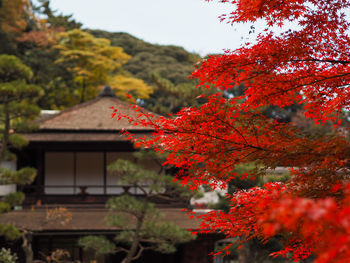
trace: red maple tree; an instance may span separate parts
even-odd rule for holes
[[[291,255],[295,262],[314,254],[317,262],[350,262],[350,201],[349,166],[350,145],[346,133],[335,132],[331,135],[305,136],[291,123],[280,123],[261,114],[263,107],[272,105],[286,107],[296,103],[303,105],[306,117],[318,122],[332,121],[335,127],[340,124],[340,113],[349,110],[350,90],[350,53],[349,22],[344,12],[350,5],[350,0],[220,0],[233,5],[233,11],[220,18],[229,22],[254,22],[262,18],[267,24],[266,30],[258,35],[256,43],[219,55],[210,56],[202,61],[192,75],[204,87],[225,90],[243,84],[246,88],[242,97],[226,98],[219,92],[209,97],[203,106],[184,109],[171,118],[156,118],[141,112],[138,120],[128,119],[136,125],[152,126],[155,130],[152,138],[143,139],[130,137],[140,146],[149,147],[169,154],[166,162],[179,168],[182,182],[196,187],[205,183],[218,188],[239,174],[232,172],[237,164],[256,162],[260,168],[254,172],[262,174],[264,170],[282,166],[290,167],[292,178],[286,184],[271,183],[245,191],[238,192],[231,196],[231,208],[229,212],[214,211],[203,216],[202,233],[215,230],[223,233],[228,237],[239,236],[244,240],[255,238],[266,241],[277,234],[283,238],[284,248],[274,255]],[[282,26],[287,22],[293,22],[296,26],[279,34],[273,32],[273,26]],[[258,175],[253,173],[247,176]]]

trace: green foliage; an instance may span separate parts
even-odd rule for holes
[[[37,0],[37,7],[32,3],[31,13],[32,17],[27,26],[26,32],[16,39],[15,50],[11,51],[7,48],[8,52],[4,49],[5,53],[13,53],[20,57],[22,61],[32,69],[33,73],[32,83],[40,86],[44,91],[45,96],[38,98],[38,106],[45,109],[62,109],[68,106],[72,106],[79,102],[80,96],[73,93],[77,88],[73,80],[73,75],[66,69],[66,65],[58,64],[54,62],[59,58],[59,52],[52,47],[57,41],[57,33],[63,30],[70,30],[75,28],[79,28],[81,24],[77,23],[71,16],[67,16],[60,14],[50,8],[50,4],[48,0]],[[1,43],[7,40],[0,41],[0,51],[1,49]]]
[[[7,35],[2,36],[0,31],[0,50],[17,54],[33,71],[31,82],[41,86],[44,91],[45,96],[38,98],[38,106],[47,109],[63,109],[95,97],[97,92],[97,85],[110,85],[121,99],[127,100],[125,93],[129,94],[135,99],[148,100],[142,105],[163,114],[179,110],[183,106],[191,105],[196,102],[195,96],[190,96],[189,101],[181,105],[176,94],[169,96],[159,88],[156,94],[149,98],[153,91],[153,87],[158,86],[153,82],[152,74],[156,73],[162,78],[167,79],[176,86],[180,84],[178,95],[187,101],[187,97],[180,93],[188,94],[187,90],[196,91],[193,82],[187,78],[194,69],[194,63],[201,59],[198,55],[185,51],[182,47],[154,45],[143,41],[124,33],[112,33],[101,31],[90,31],[96,38],[88,38],[85,32],[80,30],[81,24],[73,20],[71,15],[64,15],[52,10],[48,0],[40,0],[37,7],[32,5],[34,15],[28,22],[26,33],[29,37],[21,36],[21,40],[15,41],[13,47],[8,47],[10,41],[6,41]],[[117,50],[123,48],[127,54],[133,56],[124,59],[122,64],[127,61],[122,68],[118,67],[112,70],[110,61],[113,60],[113,53],[107,53],[112,49]],[[68,31],[62,33],[57,42],[55,32],[58,28]],[[163,105],[162,98],[168,98]],[[177,102],[170,105],[173,98]],[[43,40],[45,45],[39,44]],[[158,104],[163,106],[153,107]],[[69,41],[73,39],[80,41]]]
[[[39,107],[35,104],[38,98],[42,95],[42,91],[40,87],[27,83],[32,77],[32,72],[29,67],[23,64],[18,57],[7,55],[0,55],[0,129],[1,145],[0,160],[7,160],[9,155],[8,147],[12,145],[14,147],[21,147],[26,144],[25,139],[20,137],[20,135],[14,135],[13,132],[17,127],[22,125],[23,123],[33,119],[39,114]]]
[[[9,135],[9,141],[11,145],[17,149],[20,149],[28,144],[28,140],[24,137],[18,134],[13,134]]]
[[[140,189],[142,191],[146,194],[149,192],[149,194],[157,194],[163,191],[165,186],[173,184],[171,176],[165,175],[160,175],[156,172],[151,170],[145,170],[141,165],[122,159],[118,159],[117,161],[109,165],[107,168],[114,176],[117,176],[122,184],[137,185]],[[147,190],[142,187],[147,184]]]
[[[176,85],[182,83],[189,83],[188,77],[194,69],[194,65],[200,58],[200,56],[186,51],[181,47],[156,45],[145,42],[126,33],[114,33],[98,30],[90,30],[89,32],[96,37],[103,37],[111,40],[111,45],[122,47],[126,53],[130,54],[132,57],[123,68],[132,73],[134,77],[142,79],[148,84],[152,84],[152,73],[158,73],[161,77],[169,80]]]
[[[164,222],[162,219],[163,216],[157,208],[155,208],[154,204],[142,199],[138,199],[128,195],[124,195],[119,197],[113,197],[107,202],[107,206],[112,213],[113,213],[106,217],[107,223],[113,227],[117,227],[122,229],[115,237],[116,242],[125,246],[131,247],[134,242],[140,243],[141,242],[146,244],[141,245],[147,247],[153,250],[163,253],[173,253],[176,249],[175,245],[179,243],[187,242],[196,238],[191,233],[169,222]],[[102,250],[100,249],[104,247],[112,248],[111,243],[104,238],[90,236],[84,238],[82,247],[91,248],[101,255],[104,250],[105,254],[113,252],[106,249]],[[101,245],[95,245],[101,242]]]
[[[30,184],[34,179],[36,175],[36,171],[34,168],[26,167],[16,171],[0,167],[0,184],[8,184],[15,183],[21,185]],[[18,206],[22,204],[25,198],[24,193],[20,192],[11,193],[6,195],[0,203],[0,214],[10,211],[11,207]],[[5,240],[15,240],[21,238],[21,233],[15,226],[11,225],[4,225],[0,224],[0,236],[4,236]]]
[[[111,40],[111,45],[122,47],[126,52],[132,56],[130,60],[122,68],[131,73],[134,77],[139,78],[154,87],[154,91],[149,97],[141,101],[142,106],[154,112],[165,115],[169,113],[173,113],[178,112],[181,108],[191,106],[204,102],[195,98],[200,95],[209,91],[195,88],[196,83],[188,78],[195,68],[194,64],[201,59],[199,55],[185,51],[183,48],[175,46],[164,46],[151,44],[138,39],[126,33],[112,33],[96,30],[89,30],[94,36],[106,38]]]
[[[161,170],[157,171],[144,169],[141,165],[128,161],[129,160],[118,159],[117,161],[109,165],[107,168],[113,176],[119,177],[120,183],[133,186],[135,187],[146,196],[159,196],[160,198],[164,198],[169,197],[174,199],[177,198],[182,198],[182,200],[189,200],[191,197],[200,195],[200,192],[194,192],[189,189],[185,186],[182,186],[176,182],[172,176],[165,174],[161,174],[158,172],[164,172]],[[135,156],[142,156],[142,153],[140,153]],[[161,162],[158,163],[161,165]]]
[[[136,198],[127,194],[117,197],[113,197],[108,200],[106,206],[111,212],[106,218],[107,223],[111,226],[121,229],[115,238],[117,245],[112,252],[118,252],[122,251],[126,254],[123,262],[130,262],[140,257],[143,251],[149,249],[165,253],[173,253],[176,249],[175,245],[181,243],[189,241],[195,238],[191,233],[171,223],[163,220],[163,216],[160,212],[150,200],[155,197],[174,198],[173,193],[177,192],[175,198],[180,194],[176,191],[181,191],[180,186],[174,182],[172,177],[163,173],[161,169],[157,172],[153,170],[146,170],[140,165],[123,159],[119,159],[108,166],[108,170],[112,172],[113,176],[117,176],[122,184],[129,185],[135,188],[138,192],[143,194],[143,197]],[[84,248],[91,248],[99,253],[101,247],[113,248],[105,238],[85,237],[82,242]],[[146,156],[148,160],[160,156],[156,154],[146,154],[148,151],[143,151],[134,155],[138,158],[142,158]],[[186,197],[189,197],[189,191],[182,189],[182,192],[188,192]],[[113,253],[106,249],[104,253]],[[97,245],[101,241],[101,246]]]
[[[16,254],[12,253],[10,249],[2,248],[1,247],[0,254],[0,262],[3,263],[16,263],[18,262],[18,258]]]
[[[122,231],[116,235],[114,240],[118,243],[116,244],[124,245],[130,247],[132,244],[134,240],[135,236],[135,234],[133,230],[124,230]],[[111,220],[112,218],[108,219]],[[113,221],[108,221],[111,222]]]
[[[82,24],[74,20],[71,15],[56,14],[57,12],[56,10],[52,10],[50,6],[50,1],[48,0],[39,0],[37,1],[41,4],[37,7],[35,7],[36,11],[41,15],[44,15],[46,18],[46,23],[50,25],[50,27],[57,28],[63,28],[66,30],[70,30],[77,29],[81,28]]]
[[[78,92],[76,95],[74,92],[77,87],[73,80],[73,74],[69,72],[64,64],[59,64],[54,62],[59,58],[59,51],[50,47],[45,48],[36,46],[32,44],[23,47],[22,61],[32,68],[34,74],[33,78],[33,82],[39,85],[43,88],[45,96],[39,97],[38,104],[41,108],[48,109],[62,109],[69,106],[72,106],[79,102],[80,97]]]
[[[120,215],[111,215],[107,217],[108,223],[113,226],[124,228],[124,227],[129,228],[131,223],[134,227],[134,222],[128,221],[131,215],[137,219],[151,219],[159,217],[159,211],[155,208],[154,204],[145,200],[141,199],[137,199],[129,195],[123,195],[119,197],[113,197],[108,200],[106,207],[111,211],[120,212]]]
[[[17,240],[17,239],[21,238],[21,233],[15,226],[11,225],[4,225],[0,224],[0,236],[4,236],[5,239],[11,241]]]
[[[183,229],[169,222],[147,221],[144,226],[141,232],[142,237],[149,242],[154,244],[154,250],[158,251],[162,253],[172,253],[176,251],[175,244],[187,242],[195,239],[195,236],[190,232]]]
[[[6,168],[0,167],[0,185],[11,184],[13,183],[13,181],[12,179],[14,175],[14,171],[10,169]]]
[[[19,170],[15,171],[9,170],[11,169],[0,168],[0,170],[1,180],[5,183],[14,183],[20,185],[24,185],[31,184],[34,180],[36,176],[37,172],[36,169],[29,167],[24,167]]]
[[[16,172],[13,178],[13,182],[19,185],[24,185],[31,184],[34,180],[37,174],[36,169],[28,167],[26,167],[16,171]]]
[[[4,202],[9,204],[12,207],[16,206],[20,206],[23,202],[25,198],[25,197],[24,193],[20,192],[13,192],[15,193],[10,193],[4,196],[3,200]]]
[[[0,54],[0,79],[1,83],[5,83],[15,81],[19,79],[26,81],[28,81],[32,78],[33,74],[30,68],[22,63],[19,58],[16,57],[11,55],[2,54],[1,56]]]
[[[21,238],[21,233],[15,226],[11,225],[6,225],[0,224],[0,236],[3,236],[6,240],[10,241],[19,240],[17,239]]]
[[[11,210],[11,208],[10,204],[9,204],[5,202],[0,202],[0,214],[5,213]]]
[[[95,251],[96,256],[101,255],[109,254],[113,253],[116,249],[116,248],[115,244],[108,240],[106,237],[102,236],[86,236],[79,239],[79,246],[83,247],[84,251],[85,250],[91,249]]]
[[[165,167],[167,167],[162,165],[162,162],[164,162],[166,158],[166,155],[161,153],[143,148],[140,148],[139,150],[133,153],[133,156],[138,160],[144,160],[148,162],[154,161],[158,163],[158,165],[161,169]]]
[[[155,72],[152,76],[152,83],[154,87],[154,92],[149,99],[144,100],[142,105],[152,111],[165,115],[169,113],[175,113],[181,110],[182,108],[192,106],[197,106],[206,101],[197,98],[202,94],[206,94],[208,95],[210,91],[206,89],[200,88],[196,88],[196,85],[192,82],[181,83],[176,85],[171,82],[170,80],[163,78]]]

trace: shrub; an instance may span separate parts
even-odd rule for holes
[[[10,249],[1,248],[0,253],[0,262],[3,263],[14,263],[18,262],[18,258],[16,254],[12,253]]]
[[[4,202],[0,202],[0,214],[10,211],[11,208],[9,204]]]
[[[11,207],[18,206],[22,204],[25,198],[25,197],[24,193],[20,192],[14,192],[16,193],[11,193],[6,195],[3,200],[4,202],[9,204]]]

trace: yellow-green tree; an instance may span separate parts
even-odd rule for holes
[[[122,65],[126,63],[130,58],[130,56],[124,52],[122,48],[120,47],[111,46],[109,39],[100,38],[96,38],[90,34],[79,29],[75,29],[70,31],[61,33],[59,39],[59,43],[54,47],[60,51],[60,57],[57,61],[57,63],[64,63],[69,71],[75,75],[75,82],[79,88],[78,91],[80,94],[80,102],[83,102],[96,96],[97,91],[96,87],[100,85],[109,84],[118,83],[118,79],[114,77],[123,75],[122,70]],[[132,90],[132,88],[126,89],[127,85],[121,81],[124,78],[119,77],[119,82],[124,90]],[[142,88],[150,89],[147,85],[143,83]]]
[[[120,73],[120,75],[116,75],[110,78],[108,82],[108,83],[116,93],[117,96],[122,99],[126,99],[126,94],[130,95],[133,99],[148,99],[153,92],[153,88],[145,83],[142,79],[138,79],[130,76],[121,75]]]

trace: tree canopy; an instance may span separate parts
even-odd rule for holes
[[[70,15],[65,15],[51,8],[50,0],[40,0],[33,2],[26,0],[2,0],[0,7],[0,53],[14,55],[18,57],[31,68],[33,75],[31,83],[41,86],[45,93],[38,101],[39,107],[47,109],[63,109],[92,98],[96,96],[100,85],[110,85],[121,99],[128,100],[128,94],[150,110],[156,110],[163,114],[180,108],[183,103],[176,102],[174,107],[170,100],[175,96],[168,96],[169,91],[160,87],[154,92],[155,88],[159,86],[153,77],[154,73],[174,85],[179,86],[178,93],[180,97],[185,85],[190,89],[193,96],[185,96],[183,105],[190,105],[195,102],[194,81],[188,79],[188,75],[194,70],[193,64],[201,57],[176,46],[165,46],[148,43],[126,33],[113,33],[97,30],[81,29],[82,24],[78,22]],[[79,43],[73,39],[82,39]],[[154,107],[155,103],[161,106]]]
[[[13,132],[15,130],[28,128],[27,122],[34,119],[39,113],[39,108],[35,103],[42,94],[41,88],[28,82],[32,77],[32,72],[29,67],[23,64],[17,57],[9,55],[0,55],[0,125],[1,137],[0,160],[4,160],[11,159],[11,155],[9,151],[9,147],[20,148],[29,143],[21,136]]]
[[[202,184],[208,184],[214,187],[221,187],[234,178],[244,178],[264,175],[266,170],[282,166],[290,167],[291,179],[285,183],[267,183],[262,186],[236,192],[230,196],[231,203],[229,212],[214,211],[203,216],[202,232],[218,231],[229,237],[239,236],[243,242],[256,238],[265,242],[277,235],[283,238],[283,249],[273,254],[291,257],[296,262],[313,254],[318,262],[347,262],[350,258],[350,223],[349,144],[347,127],[341,126],[341,112],[350,110],[349,95],[350,61],[347,51],[350,44],[349,21],[344,11],[350,6],[350,1],[343,0],[273,1],[262,0],[256,1],[235,0],[231,1],[219,1],[232,5],[232,12],[220,18],[230,23],[253,22],[263,19],[266,23],[266,30],[259,34],[255,44],[249,44],[221,55],[210,56],[202,61],[191,76],[199,81],[199,86],[209,89],[226,90],[244,84],[244,93],[237,97],[226,97],[219,93],[207,97],[207,102],[201,106],[185,108],[171,118],[160,118],[156,121],[142,122],[135,121],[135,125],[153,126],[157,133],[151,140],[133,139],[138,144],[168,153],[166,164],[174,165],[180,169],[180,178],[184,184],[189,183],[195,188]],[[305,116],[317,123],[333,122],[333,132],[307,136],[292,123],[283,123],[265,116],[262,111],[269,106],[287,107],[295,104],[304,105]],[[236,165],[256,162],[259,168],[243,175],[235,172]],[[273,26],[282,26],[282,34],[273,30]],[[297,24],[296,28],[288,28],[287,21]]]
[[[65,64],[69,71],[73,73],[76,82],[80,84],[81,88],[81,102],[84,102],[86,99],[88,88],[94,87],[95,88],[99,85],[107,84],[109,74],[118,72],[125,63],[129,60],[130,56],[125,53],[122,48],[111,46],[108,39],[94,37],[90,34],[78,29],[73,29],[73,30],[66,32],[60,34],[59,43],[54,47],[59,50],[60,57],[56,62]]]
[[[181,47],[175,46],[167,46],[152,44],[136,38],[127,33],[114,33],[98,30],[90,30],[89,32],[95,36],[109,39],[111,41],[111,45],[122,47],[127,54],[131,55],[130,60],[124,65],[124,69],[133,74],[134,76],[143,80],[148,84],[152,84],[152,74],[156,73],[161,77],[167,79],[176,85],[182,83],[192,82],[187,78],[194,69],[194,63],[200,60],[200,56],[196,54],[188,52]]]
[[[140,258],[144,251],[150,250],[157,251],[161,253],[172,253],[176,251],[176,245],[193,240],[195,237],[191,233],[169,221],[164,220],[163,215],[152,200],[159,198],[169,201],[177,201],[189,199],[194,193],[174,182],[172,176],[164,174],[164,168],[157,165],[153,166],[152,169],[146,169],[141,165],[127,160],[119,159],[108,166],[112,176],[116,176],[121,184],[142,195],[138,197],[126,193],[120,196],[110,198],[107,202],[106,206],[112,212],[106,218],[107,223],[111,226],[116,227],[121,231],[114,237],[115,242],[112,242],[103,236],[87,236],[80,239],[79,244],[85,249],[94,249],[96,256],[106,254],[123,253],[124,257],[121,263],[129,263]],[[158,154],[142,151],[135,154],[135,157],[149,164],[161,164]]]

